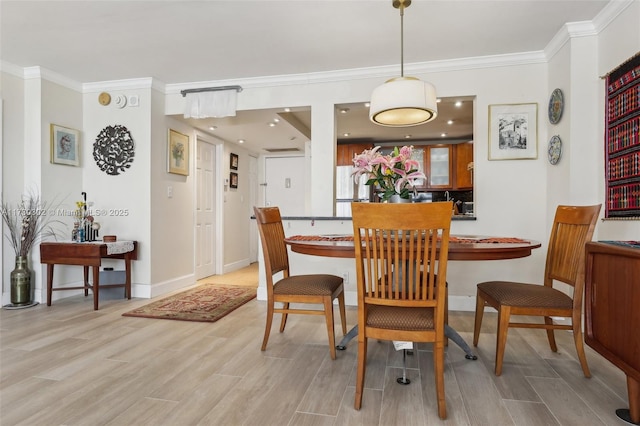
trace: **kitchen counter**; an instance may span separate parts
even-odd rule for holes
[[[283,216],[281,220],[303,220],[326,221],[351,221],[352,217],[338,217],[316,216]],[[459,215],[452,215],[452,221],[475,221],[477,217],[470,215],[461,214]],[[255,219],[255,215],[250,218]]]

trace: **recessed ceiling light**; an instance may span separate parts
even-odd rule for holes
[[[409,139],[413,136],[409,134],[408,134],[404,136],[405,139]]]
[[[456,101],[455,106],[457,107],[461,107],[462,105],[462,101]]]
[[[351,134],[347,132],[342,135],[345,137],[349,137],[350,135]]]
[[[442,133],[441,136],[441,137],[445,137],[448,135],[446,133]]]
[[[210,125],[209,130],[216,130],[217,128],[217,126],[211,126]]]
[[[454,121],[452,120],[448,120],[447,123],[448,125],[452,125]]]
[[[370,108],[370,102],[366,102],[365,101],[364,106],[368,108],[369,106]]]
[[[291,109],[287,107],[287,108],[284,109],[285,112],[290,112],[291,110]]]
[[[276,125],[276,123],[272,122],[268,124],[270,127],[275,127]]]
[[[276,123],[277,123],[281,120],[280,119],[276,117],[273,121]]]
[[[440,103],[441,101],[440,97],[439,99],[438,97],[436,100],[437,103]]]
[[[246,141],[243,139],[239,139],[238,142],[240,144],[242,144]]]
[[[339,110],[341,114],[345,114],[349,112],[351,110],[348,108],[342,108]]]

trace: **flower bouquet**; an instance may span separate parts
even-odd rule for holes
[[[363,174],[368,178],[366,185],[376,185],[382,190],[381,199],[388,202],[395,194],[404,199],[410,199],[415,186],[415,180],[420,179],[426,179],[426,175],[419,170],[419,162],[412,158],[413,146],[404,146],[401,148],[395,147],[391,154],[387,155],[383,155],[378,152],[381,147],[377,146],[369,150],[365,150],[360,154],[356,155],[353,160],[355,170],[352,175],[357,182]]]

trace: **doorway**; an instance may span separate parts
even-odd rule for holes
[[[215,274],[216,270],[215,243],[216,218],[215,207],[215,154],[216,146],[197,137],[196,158],[196,197],[195,260],[195,271],[196,279],[201,279]]]

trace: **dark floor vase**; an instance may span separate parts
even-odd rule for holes
[[[27,256],[16,256],[15,263],[15,269],[10,273],[11,295],[11,304],[16,306],[27,305],[31,303],[31,272],[27,266]]]

